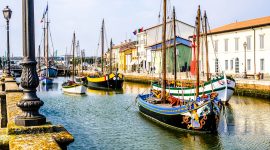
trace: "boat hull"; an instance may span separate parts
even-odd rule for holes
[[[51,68],[51,66],[48,70],[48,73],[49,77],[57,77],[58,71],[56,68]],[[40,75],[42,76],[46,76],[46,68],[42,68],[40,71]]]
[[[140,113],[141,113],[152,120],[163,125],[174,129],[181,130],[185,130],[203,132],[215,132],[217,131],[221,106],[210,101],[205,105],[198,109],[191,109],[188,111],[180,111],[186,109],[182,106],[179,106],[179,108],[175,107],[170,108],[172,109],[166,108],[158,107],[153,104],[146,102],[143,98],[139,96],[138,99],[138,105]],[[215,111],[211,111],[207,113],[208,112],[204,111],[210,108],[215,108]],[[197,114],[198,118],[194,119],[195,117]]]
[[[201,96],[204,94],[209,94],[214,91],[218,93],[218,97],[220,98],[222,102],[228,103],[230,99],[233,95],[235,88],[235,84],[236,86],[235,80],[231,78],[224,75],[224,76],[219,77],[208,82],[203,86],[200,86],[199,91],[199,95]],[[175,87],[167,87],[166,90],[168,92],[175,97],[183,99],[194,99],[195,91],[196,93],[196,88],[191,88],[179,87],[173,88]],[[161,90],[161,86],[159,84],[155,83],[153,85],[152,83],[152,88],[156,90]]]
[[[41,79],[41,83],[44,85],[49,85],[53,84],[53,79],[51,78],[47,78],[45,77]]]
[[[87,82],[88,82],[87,84],[89,88],[96,89],[122,89],[124,80],[123,81],[123,76],[122,74],[114,75],[116,74],[112,74],[108,75],[104,75],[103,77],[87,77]]]
[[[88,88],[83,85],[77,85],[75,86],[70,87],[66,86],[62,87],[62,91],[65,93],[76,94],[85,94],[87,89]]]

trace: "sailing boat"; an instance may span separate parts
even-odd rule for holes
[[[123,84],[124,80],[123,78],[124,78],[123,74],[119,73],[117,68],[115,73],[112,72],[111,66],[109,74],[105,74],[104,69],[104,31],[105,27],[104,22],[104,18],[102,22],[101,35],[101,48],[102,52],[101,59],[101,72],[96,69],[95,69],[94,73],[90,74],[87,78],[88,86],[89,88],[98,89],[122,89]],[[112,50],[112,41],[111,44],[110,53]],[[112,65],[110,62],[110,66]],[[111,56],[110,57],[111,59]]]
[[[75,72],[75,62],[76,64],[75,57],[75,47],[76,39],[75,41],[76,37],[75,33],[74,31],[73,38],[73,44],[72,48],[73,52],[72,67],[72,80],[70,81],[64,82],[62,85],[62,89],[64,93],[79,94],[85,94],[87,89],[83,84],[76,83],[74,80]]]
[[[218,97],[220,98],[222,102],[228,103],[230,99],[233,95],[235,88],[235,84],[236,86],[235,80],[231,77],[226,75],[225,73],[216,77],[212,79],[210,79],[209,67],[208,56],[208,51],[207,30],[207,17],[205,12],[204,17],[204,30],[206,51],[206,74],[207,78],[206,79],[207,81],[203,83],[204,84],[199,87],[199,95],[201,96],[205,94],[209,94],[214,91],[218,93]],[[175,77],[173,83],[166,87],[166,91],[170,93],[172,95],[178,98],[191,99],[194,97],[196,90],[195,92],[195,87],[184,87],[183,88],[182,83],[177,83],[176,78],[176,72],[174,73]],[[152,84],[152,88],[155,90],[161,90],[161,85],[156,82]],[[195,72],[196,69],[196,57],[193,57],[193,62],[192,60],[191,71],[193,67]],[[195,50],[195,44],[193,43],[194,52]],[[196,39],[196,36],[193,36],[194,39]],[[197,60],[198,58],[200,56],[197,56]],[[175,66],[176,68],[176,64],[175,62]]]
[[[45,61],[45,66],[42,66],[39,70],[40,73],[39,73],[41,77],[48,77],[46,78],[53,77],[57,77],[58,71],[58,70],[49,60],[49,27],[48,10],[48,4],[47,7],[43,15],[43,17],[41,21],[44,22],[43,35],[44,33],[44,56],[46,60]],[[46,20],[45,18],[46,16]]]
[[[44,21],[44,47],[45,63],[45,67],[42,67],[40,70],[41,80],[42,84],[48,85],[49,84],[53,84],[53,77],[52,79],[49,73],[50,72],[49,69],[49,39],[48,41],[49,37],[49,28],[48,13],[47,14],[47,18],[45,19],[44,15],[42,19],[47,21]]]
[[[162,45],[162,70],[163,74],[162,79],[162,90],[159,94],[157,90],[151,90],[150,94],[138,95],[138,105],[140,113],[154,121],[159,123],[165,126],[170,127],[174,129],[181,130],[181,129],[188,130],[203,132],[215,132],[217,129],[219,118],[220,113],[221,105],[222,104],[218,98],[216,93],[212,93],[203,97],[199,97],[199,93],[197,90],[196,95],[197,96],[196,100],[187,100],[181,99],[174,97],[167,92],[165,88],[166,86],[166,6],[166,0],[163,0],[163,22]],[[197,25],[200,26],[200,17],[197,17]],[[198,16],[200,16],[200,7],[198,11]],[[156,95],[161,94],[161,99]],[[199,39],[197,39],[197,44],[199,44]],[[197,54],[199,50],[199,47],[197,47]],[[174,19],[175,17],[175,9],[174,11]],[[197,88],[199,83],[197,82]]]
[[[78,40],[77,45],[76,47],[78,56],[80,52],[80,65],[79,66],[81,67],[78,67],[78,75],[80,75],[75,77],[75,81],[76,83],[85,84],[86,80],[86,78],[83,74],[83,56],[82,58],[83,53],[80,49],[79,42]]]

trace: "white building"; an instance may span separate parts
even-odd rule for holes
[[[138,54],[138,58],[141,66],[141,70],[145,72],[149,71],[151,66],[150,66],[152,61],[151,50],[149,47],[157,44],[162,42],[162,24],[159,24],[159,25],[148,28],[141,32],[137,33],[137,40],[138,42],[136,46],[137,46]],[[187,39],[194,33],[195,27],[181,21],[177,20],[176,21],[176,36],[186,39]],[[173,23],[172,21],[168,21],[167,24],[167,30],[166,37],[167,39],[171,39],[173,36]]]
[[[270,16],[268,17],[258,18],[241,22],[237,22],[213,29],[211,31],[208,36],[209,50],[209,55],[210,73],[222,72],[223,71],[229,74],[235,75],[239,77],[243,77],[245,70],[245,59],[246,61],[246,72],[249,77],[255,74],[263,73],[265,77],[269,76],[270,70],[270,59],[267,57],[270,57]],[[244,44],[246,41],[246,52]],[[246,59],[244,58],[246,53]],[[204,63],[204,67],[202,68],[206,68]]]

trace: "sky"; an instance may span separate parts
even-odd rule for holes
[[[136,40],[136,38],[133,34],[133,31],[142,27],[147,28],[159,24],[158,14],[161,10],[161,4],[162,0],[35,0],[35,41],[36,51],[41,43],[42,37],[42,25],[40,22],[48,1],[49,7],[49,16],[52,41],[54,49],[58,51],[58,55],[63,55],[71,50],[72,35],[75,30],[77,38],[80,42],[80,48],[85,50],[87,56],[97,55],[97,51],[100,34],[102,20],[104,17],[105,22],[106,34],[105,46],[107,49],[111,37],[116,45],[128,39]],[[172,10],[172,7],[175,6],[177,19],[194,26],[197,8],[199,4],[202,11],[206,10],[211,28],[214,28],[238,21],[242,21],[255,18],[269,16],[269,12],[270,0],[183,0],[168,0],[168,11]],[[8,5],[13,11],[11,20],[10,21],[10,44],[11,56],[22,56],[22,0],[0,0],[0,9],[4,9]],[[0,56],[3,56],[6,50],[6,22],[3,16],[0,15]]]

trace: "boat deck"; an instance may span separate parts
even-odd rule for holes
[[[172,105],[167,103],[168,104],[156,104],[156,105],[161,107],[172,108]]]
[[[148,102],[156,105],[161,107],[172,108],[172,105],[168,103],[162,103],[162,100],[154,97],[149,98],[147,100]]]

